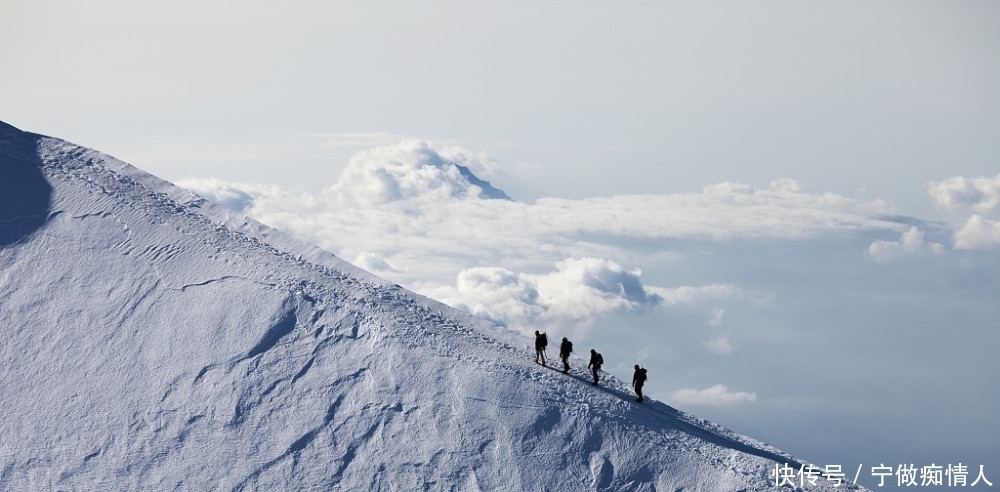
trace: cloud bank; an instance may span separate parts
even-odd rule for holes
[[[754,392],[731,391],[724,385],[719,384],[701,390],[686,388],[672,392],[669,396],[670,401],[675,402],[680,405],[695,405],[718,406],[750,401],[755,401],[757,397]]]
[[[920,255],[928,252],[939,254],[944,252],[945,248],[942,244],[936,243],[926,243],[924,239],[924,234],[918,228],[914,226],[902,234],[899,241],[893,241],[879,240],[870,244],[868,252],[874,261],[883,263],[892,261],[907,256]]]
[[[954,234],[954,249],[959,250],[982,250],[1000,247],[1000,222],[991,220],[982,216],[1000,209],[1000,174],[994,177],[981,176],[970,178],[962,176],[951,177],[940,182],[928,182],[927,191],[936,204],[950,210],[968,208],[975,212]]]
[[[557,333],[568,332],[578,336],[596,316],[614,312],[626,312],[655,307],[664,300],[641,283],[639,269],[627,270],[615,262],[596,258],[578,258],[558,262],[552,272],[539,275],[523,273],[517,274],[501,267],[480,267],[463,270],[458,276],[455,286],[443,286],[428,293],[451,305],[519,330],[527,334],[541,326]]]
[[[951,209],[959,207],[969,207],[976,212],[983,213],[992,211],[1000,207],[1000,174],[994,177],[981,176],[972,178],[958,176],[949,178],[939,182],[929,182],[926,189],[936,204]]]
[[[711,241],[738,239],[806,239],[829,233],[876,230],[904,233],[905,226],[880,218],[890,209],[879,202],[861,202],[830,193],[815,194],[802,191],[796,181],[778,180],[765,189],[734,183],[715,184],[698,193],[617,196],[580,199],[543,198],[532,204],[489,198],[487,186],[469,179],[452,160],[468,164],[467,170],[492,164],[483,155],[457,151],[446,153],[423,143],[407,142],[358,154],[339,181],[318,196],[268,185],[223,182],[215,179],[187,179],[178,183],[203,196],[294,234],[348,259],[361,256],[382,261],[368,264],[378,271],[407,272],[397,280],[404,283],[432,278],[454,280],[459,272],[472,266],[505,266],[541,273],[542,268],[570,258],[602,258],[625,264],[643,260],[633,252],[632,243],[639,241]],[[687,295],[731,295],[733,287],[715,286],[716,292],[654,291],[670,305]]]
[[[912,248],[903,225],[882,218],[893,210],[882,202],[862,202],[832,193],[810,193],[792,179],[777,179],[764,188],[733,182],[714,184],[696,193],[615,196],[580,199],[542,198],[531,204],[516,202],[477,175],[495,175],[498,166],[487,155],[411,139],[357,153],[336,182],[317,195],[268,185],[193,178],[178,182],[202,196],[294,234],[417,291],[525,332],[542,325],[557,330],[584,330],[602,316],[711,300],[726,301],[747,295],[737,285],[722,283],[697,286],[644,286],[636,264],[647,260],[632,247],[637,241],[664,246],[677,241],[719,242],[735,239],[762,240],[777,239],[800,240],[832,233],[877,230],[905,234],[899,245],[874,243],[872,255],[881,258]],[[386,138],[387,135],[347,135],[345,139]]]
[[[414,140],[404,140],[397,145],[377,147],[357,154],[352,158],[336,184],[327,191],[340,206],[374,206],[403,200],[440,201],[455,199],[497,198],[510,199],[504,193],[476,176],[469,166],[479,171],[489,171],[494,166],[486,154],[477,155],[460,148],[435,149],[430,143]]]
[[[955,249],[968,250],[990,249],[1000,247],[1000,221],[992,221],[984,218],[978,215],[973,215],[955,234]]]

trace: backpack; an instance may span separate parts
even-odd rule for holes
[[[561,349],[561,353],[569,355],[573,350],[572,346],[573,348],[572,342],[571,342],[567,340],[567,341],[563,343]]]
[[[547,346],[547,337],[546,333],[541,333],[536,337],[536,341],[535,342],[536,348],[543,349]]]
[[[636,380],[639,383],[643,383],[646,381],[647,377],[647,371],[645,368],[641,368],[637,371],[637,375]]]
[[[603,365],[604,362],[603,357],[600,353],[595,353],[594,362],[595,365]]]

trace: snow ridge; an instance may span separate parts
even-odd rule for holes
[[[0,181],[4,197],[0,227],[0,395],[0,490],[104,489],[109,490],[772,490],[774,463],[801,463],[785,453],[652,400],[637,406],[627,385],[609,376],[598,389],[591,386],[583,359],[573,357],[570,375],[532,364],[529,340],[513,332],[412,293],[293,238],[198,197],[109,156],[56,139],[32,135],[0,123]],[[815,490],[833,489],[822,479]]]

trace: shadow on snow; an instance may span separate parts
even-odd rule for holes
[[[42,164],[37,147],[41,136],[24,132],[0,121],[0,248],[16,243],[34,232],[44,224],[49,214],[52,189],[42,173]]]

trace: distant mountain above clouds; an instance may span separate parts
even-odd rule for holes
[[[470,184],[479,188],[481,197],[489,199],[493,199],[514,200],[506,194],[503,190],[496,188],[488,181],[483,180],[478,177],[467,167],[456,164],[452,164],[458,169],[460,173]]]
[[[589,384],[584,359],[574,358],[570,376],[531,363],[530,341],[520,335],[412,293],[353,266],[332,255],[183,190],[102,153],[0,124],[0,416],[0,490],[631,490],[778,490],[774,473],[780,463],[798,470],[803,461],[653,400],[637,405],[627,385],[609,376],[598,389]],[[821,477],[806,490],[856,490]]]
[[[474,174],[470,166],[486,167],[490,162],[485,156],[473,154],[463,149],[451,148],[436,149],[427,142],[415,140],[405,140],[396,145],[377,147],[361,152],[352,157],[336,184],[329,191],[342,200],[372,205],[410,199],[446,200],[453,199],[495,199],[512,200],[507,194]]]
[[[327,208],[337,210],[347,207],[370,207],[487,200],[514,201],[508,194],[477,175],[475,169],[489,173],[494,163],[484,154],[474,154],[465,149],[450,147],[436,148],[427,142],[418,140],[403,140],[396,144],[377,147],[362,151],[353,156],[335,183],[323,189],[322,193],[314,196],[300,190],[292,191],[268,184],[240,182],[228,182],[212,177],[193,177],[180,180],[177,184],[234,211],[249,213],[261,202],[277,201],[283,204],[302,204],[310,210]]]

